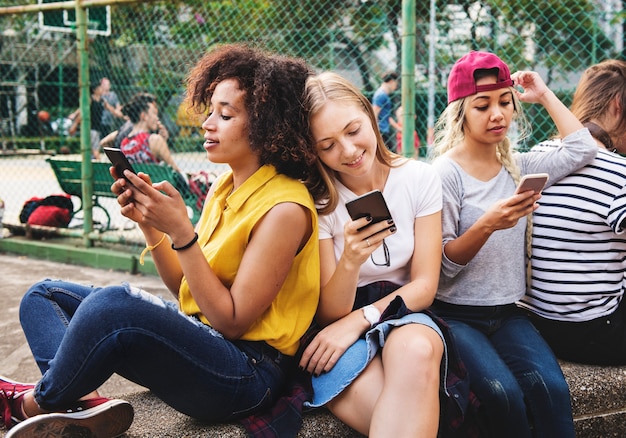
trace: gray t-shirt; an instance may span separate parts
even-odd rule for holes
[[[111,106],[115,107],[120,104],[117,94],[113,91],[108,92],[101,97],[106,100]],[[108,127],[112,126],[114,123],[114,115],[109,111],[105,108],[102,114],[102,124]]]
[[[514,227],[494,232],[473,259],[465,265],[460,265],[447,258],[444,250],[437,299],[453,304],[483,306],[501,305],[514,303],[524,295],[526,287],[525,267],[526,241],[525,236],[526,218],[522,218]],[[450,241],[460,236],[484,214],[486,210],[499,200],[513,195],[516,186],[514,180],[504,167],[490,181],[481,181],[469,175],[454,161],[446,156],[441,156],[434,161],[433,165],[442,178],[443,210],[443,248]],[[573,171],[584,166],[593,160],[597,153],[597,145],[585,127],[564,138],[561,146],[549,152],[535,152],[517,153],[515,157],[522,174],[545,172],[551,176],[548,184],[556,182]]]

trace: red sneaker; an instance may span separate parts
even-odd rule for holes
[[[111,438],[119,436],[128,430],[133,421],[134,413],[132,406],[125,400],[109,399],[101,397],[82,401],[78,401],[74,407],[63,412],[55,412],[33,416],[19,423],[8,432],[5,438],[37,438],[44,437],[49,438],[74,437]]]
[[[21,421],[22,421],[21,396],[25,393],[33,389],[36,385],[16,382],[12,381],[6,377],[0,376],[0,418],[6,428],[9,428]]]

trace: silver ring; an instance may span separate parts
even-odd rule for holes
[[[366,244],[367,242],[368,247],[371,246],[371,245],[368,239],[366,239]]]

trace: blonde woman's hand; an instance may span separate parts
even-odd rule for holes
[[[360,309],[349,314],[335,322],[327,326],[318,333],[304,351],[300,363],[301,368],[316,376],[331,370],[343,354],[359,337],[363,331],[370,327],[367,321],[360,314]]]
[[[503,199],[493,204],[484,214],[481,219],[489,230],[493,231],[511,228],[516,225],[521,218],[530,214],[538,207],[537,201],[541,196],[541,194],[537,194],[532,191],[525,191],[525,192]]]
[[[348,221],[344,227],[344,251],[342,257],[348,262],[357,266],[362,265],[374,251],[382,245],[384,238],[388,237],[394,233],[396,229],[392,222],[383,221],[375,224],[367,225],[372,220],[364,217],[353,221]]]

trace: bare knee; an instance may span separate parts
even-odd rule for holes
[[[383,355],[401,356],[405,362],[430,364],[435,363],[438,365],[442,358],[444,349],[443,342],[439,334],[429,327],[419,324],[411,324],[394,329],[385,344],[383,350]]]

